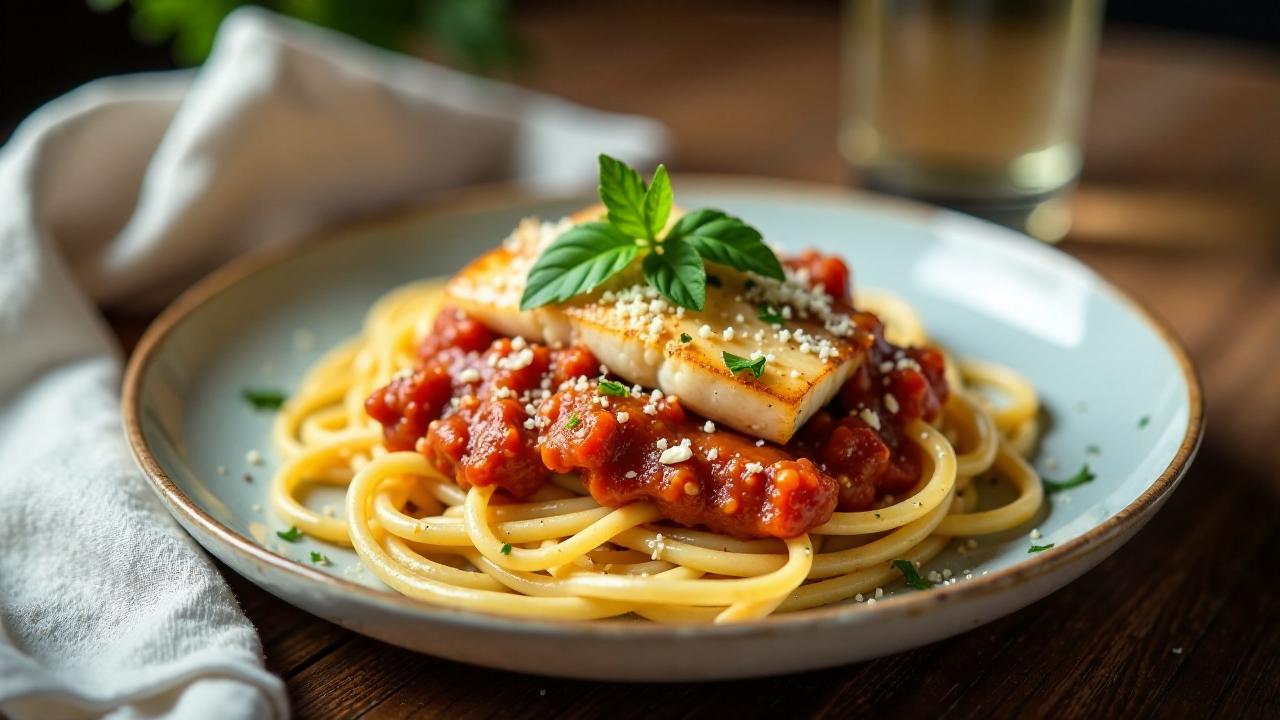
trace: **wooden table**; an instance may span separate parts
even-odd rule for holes
[[[1168,38],[1109,33],[1103,42],[1088,133],[1087,172],[1076,199],[1076,229],[1064,247],[1163,315],[1190,346],[1207,388],[1210,431],[1191,473],[1163,510],[1128,546],[1069,587],[1013,615],[945,642],[881,660],[800,675],[742,682],[644,686],[565,681],[470,667],[406,651],[346,631],[285,604],[230,572],[223,573],[262,634],[269,668],[284,677],[299,717],[743,717],[844,716],[873,712],[881,716],[1114,715],[1184,717],[1280,716],[1280,514],[1280,266],[1280,65],[1277,58]],[[726,19],[716,4],[681,10],[680,22],[639,5],[601,8],[546,6],[520,21],[538,51],[538,63],[521,82],[599,107],[650,114],[670,125],[675,143],[669,164],[677,171],[740,172],[833,182],[847,179],[835,149],[838,32],[832,8],[803,4],[797,9],[748,10]]]

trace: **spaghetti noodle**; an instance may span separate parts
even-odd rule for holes
[[[902,575],[891,562],[929,563],[954,538],[998,532],[1026,523],[1042,505],[1041,481],[1023,458],[1036,440],[1038,403],[1033,386],[1010,369],[985,362],[946,363],[952,391],[936,427],[914,419],[904,429],[924,460],[916,486],[899,498],[882,498],[872,510],[833,513],[827,521],[796,537],[746,539],[672,524],[652,502],[638,501],[612,508],[598,504],[575,475],[562,475],[522,500],[495,503],[495,486],[464,488],[436,469],[420,451],[387,451],[380,426],[366,414],[365,400],[377,389],[418,362],[417,348],[442,306],[442,284],[425,282],[397,289],[372,306],[360,336],[330,351],[315,365],[277,417],[273,439],[285,461],[272,482],[272,504],[282,518],[317,539],[353,547],[363,563],[388,587],[423,602],[510,616],[579,620],[634,615],[660,622],[740,622],[841,601],[881,588]],[[907,303],[884,294],[862,294],[858,305],[882,317],[888,339],[899,345],[924,346],[929,342],[922,323]],[[343,517],[328,517],[306,506],[305,495],[315,483],[347,488]],[[993,476],[1018,491],[1015,501],[984,510],[977,476]]]

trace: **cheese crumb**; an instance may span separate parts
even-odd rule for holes
[[[718,457],[719,453],[717,448],[711,448],[707,453],[708,460],[715,461]]]
[[[709,325],[704,324],[700,326],[698,332],[699,336],[704,339],[710,338],[713,333]]]
[[[881,425],[879,417],[875,412],[867,408],[863,408],[859,413],[859,417],[868,425],[873,429],[877,431],[881,429]]]
[[[715,432],[716,428],[715,424],[712,420],[707,420],[704,424],[702,428],[704,432],[709,433]]]
[[[664,537],[661,533],[657,533],[653,544],[653,548],[651,556],[651,560],[657,561],[661,558],[661,554],[665,549]]]
[[[627,423],[629,419],[629,413],[621,411],[619,411],[616,415],[617,422],[621,424]]]
[[[900,408],[899,404],[895,396],[891,394],[886,394],[884,397],[884,406],[891,414],[897,414]]]
[[[246,454],[245,458],[248,463],[255,465],[259,465],[263,464],[263,458],[261,453],[255,449],[251,449]]]
[[[679,445],[665,449],[659,457],[659,462],[666,465],[676,464],[687,460],[692,457],[692,451],[689,446],[682,445]]]
[[[669,444],[667,438],[660,438],[655,442],[657,449],[664,450],[668,449]]]
[[[479,371],[473,368],[468,368],[459,373],[458,380],[464,383],[470,383],[479,381],[481,378]]]

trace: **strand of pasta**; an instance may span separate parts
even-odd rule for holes
[[[1039,480],[1020,455],[1035,439],[1038,404],[1031,385],[1007,368],[989,363],[947,363],[955,392],[944,410],[946,433],[918,421],[906,433],[922,450],[928,464],[915,489],[899,501],[873,511],[838,513],[809,535],[787,540],[743,540],[705,531],[665,525],[655,506],[639,502],[615,509],[598,506],[576,476],[560,476],[525,503],[492,504],[494,488],[462,488],[436,472],[420,453],[385,453],[376,424],[363,414],[363,400],[372,390],[415,362],[416,346],[439,305],[439,286],[424,282],[389,294],[370,309],[362,336],[325,354],[278,416],[273,437],[285,460],[272,485],[272,504],[281,517],[318,539],[353,545],[362,562],[389,587],[420,600],[508,615],[584,619],[631,613],[661,622],[738,622],[843,600],[889,583],[900,575],[888,562],[905,558],[921,565],[936,556],[954,535],[984,534],[1014,527],[1033,517],[1043,500]],[[873,303],[900,343],[919,345],[929,340],[911,306],[883,295]],[[301,497],[306,488],[314,484],[348,485],[345,518],[327,517],[308,508]],[[973,513],[981,491],[969,479],[991,471],[1016,486],[1020,496],[1002,507]],[[965,386],[993,387],[1006,401],[995,405],[969,396]]]

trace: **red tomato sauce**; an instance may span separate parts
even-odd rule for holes
[[[613,508],[641,498],[655,503],[670,521],[746,538],[797,536],[827,521],[834,511],[868,510],[880,499],[907,491],[918,481],[925,460],[903,430],[912,419],[936,420],[948,394],[941,354],[931,349],[901,349],[885,342],[880,321],[870,319],[873,341],[858,369],[828,406],[816,413],[786,446],[766,443],[721,426],[710,432],[705,420],[685,411],[677,399],[630,389],[626,398],[599,394],[600,379],[616,381],[585,347],[554,348],[500,336],[458,311],[445,309],[420,348],[421,365],[374,392],[366,401],[366,412],[383,426],[385,446],[392,451],[417,450],[463,487],[495,485],[516,498],[528,497],[557,473],[578,472],[595,501]],[[848,302],[849,272],[841,260],[807,253],[787,265],[807,267],[811,277]]]

